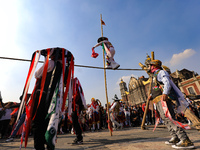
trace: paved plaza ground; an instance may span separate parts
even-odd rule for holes
[[[168,140],[169,140],[170,137],[168,132],[166,128],[162,127],[160,127],[156,128],[155,132],[153,132],[153,127],[149,127],[148,129],[144,130],[143,130],[139,127],[128,127],[130,128],[125,128],[121,130],[114,131],[112,136],[110,136],[110,134],[108,130],[102,130],[98,132],[85,132],[84,135],[84,144],[80,145],[71,145],[71,143],[74,139],[76,135],[68,134],[58,135],[58,137],[55,150],[172,150],[171,146],[165,145],[164,142]],[[20,143],[20,139],[16,138],[13,142],[7,143],[6,144],[5,139],[1,139],[0,142],[0,150],[19,150]],[[194,129],[190,129],[192,130],[187,130],[188,135],[193,142],[194,142],[195,146],[196,149],[200,149],[200,132]],[[22,150],[29,150],[33,150],[33,139],[30,135],[28,145],[26,149],[23,146]]]

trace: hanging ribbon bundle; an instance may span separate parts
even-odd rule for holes
[[[23,130],[21,140],[21,144],[20,148],[22,147],[23,139],[24,137],[25,139],[25,147],[27,146],[28,136],[31,122],[35,119],[37,112],[38,109],[42,100],[44,87],[46,83],[46,78],[49,71],[49,69],[52,63],[48,61],[50,57],[54,62],[54,67],[53,72],[51,76],[50,86],[48,86],[48,92],[46,97],[50,102],[53,101],[54,96],[53,95],[59,96],[59,105],[56,105],[56,111],[58,107],[59,109],[59,115],[60,113],[61,115],[64,110],[66,102],[67,95],[70,87],[70,82],[73,78],[74,70],[74,60],[73,56],[70,51],[66,50],[67,49],[56,47],[58,48],[51,48],[40,50],[37,51],[33,53],[33,55],[25,84],[21,104],[19,108],[17,119],[17,122],[22,113],[25,106],[26,113],[26,117],[25,121],[23,125]],[[42,55],[46,57],[44,64],[40,69],[42,70],[41,77],[42,78],[37,78],[36,81],[35,86],[29,99],[27,99],[27,95],[30,83],[31,80],[34,73],[40,57]],[[34,107],[36,99],[35,93],[38,91],[39,88],[40,94],[39,92],[39,97],[37,100],[36,106]],[[56,74],[56,71],[60,73],[58,73],[60,75],[59,79],[56,79],[55,80],[54,73]],[[62,65],[61,70],[57,69],[57,65],[62,62]],[[37,85],[38,80],[42,81],[41,82],[40,86]],[[55,145],[55,141],[52,142],[54,143],[52,148],[54,149]],[[54,86],[51,84],[56,80],[56,82]],[[54,115],[49,115],[48,117],[52,117]],[[51,114],[53,114],[52,111]],[[58,93],[61,92],[63,93]],[[34,108],[35,110],[32,109]]]
[[[87,108],[86,101],[85,99],[83,90],[81,85],[77,77],[76,76],[73,80],[73,86],[72,84],[73,88],[71,89],[74,89],[70,92],[69,90],[69,94],[68,109],[68,117],[71,123],[72,121],[72,115],[71,117],[72,111],[75,111],[76,107],[76,101],[78,97],[80,97],[83,105],[85,108],[85,109]],[[73,98],[72,100],[72,96],[73,94]],[[72,107],[73,105],[73,109]]]

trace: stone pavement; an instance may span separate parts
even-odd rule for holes
[[[84,135],[84,144],[80,145],[71,145],[71,143],[74,139],[76,135],[68,134],[58,135],[58,137],[55,150],[172,150],[171,146],[165,145],[164,142],[170,138],[169,134],[166,128],[160,127],[156,128],[155,132],[151,131],[154,129],[151,127],[146,130],[141,130],[141,128],[139,127],[128,127],[130,128],[125,128],[121,130],[114,131],[112,136],[110,136],[110,134],[108,130],[102,130],[99,132],[85,132]],[[7,143],[6,144],[5,139],[1,139],[0,142],[0,150],[19,150],[20,140],[19,138],[15,138],[13,142]],[[200,134],[197,130],[191,129],[192,130],[187,130],[188,135],[193,142],[194,142],[195,146],[196,149],[200,149]],[[29,138],[28,144],[26,149],[23,146],[22,150],[31,150],[33,149],[33,139],[34,138],[30,137]]]

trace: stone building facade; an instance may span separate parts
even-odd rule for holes
[[[122,101],[127,104],[128,104],[129,100],[128,99],[128,95],[129,95],[126,83],[123,81],[123,80],[122,78],[120,83],[119,83],[121,95]]]
[[[132,105],[137,104],[139,104],[145,102],[147,98],[145,87],[143,83],[143,80],[141,79],[136,79],[135,77],[131,77],[130,79],[129,86],[129,96],[130,102]]]
[[[200,74],[199,76],[196,72],[195,74],[194,71],[190,71],[186,69],[181,69],[183,70],[176,70],[176,72],[172,73],[171,76],[176,80],[176,84],[177,84],[181,91],[187,95],[193,95],[195,96],[200,95]],[[198,98],[197,100],[199,100]]]
[[[144,83],[143,82],[148,79],[144,78],[136,79],[135,77],[131,77],[128,85],[128,90],[125,83],[122,79],[120,84],[120,89],[122,100],[125,103],[129,105],[139,104],[145,102],[147,98],[147,94]]]
[[[146,101],[146,100],[148,96],[149,86],[150,84],[149,79],[143,76],[139,78],[131,77],[128,85],[128,89],[127,90],[126,83],[121,79],[120,87],[121,95],[123,102],[124,102],[129,105],[140,104]],[[179,87],[181,91],[187,95],[191,95],[196,96],[195,101],[199,101],[198,97],[200,96],[200,75],[197,74],[192,71],[190,71],[186,69],[181,69],[183,70],[176,70],[176,72],[170,74],[175,84]]]

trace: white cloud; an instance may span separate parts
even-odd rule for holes
[[[132,74],[127,76],[122,76],[121,79],[120,77],[116,83],[116,86],[113,91],[112,95],[117,94],[120,99],[120,95],[121,97],[119,82],[120,84],[122,78],[123,80],[126,84],[126,85],[128,89],[128,85],[131,77],[139,78],[137,77],[139,76],[135,75]]]
[[[127,76],[121,76],[123,77],[119,78],[116,84],[119,86],[119,84],[121,81],[122,78],[124,82],[128,85],[131,77],[135,77],[138,78],[138,76],[132,74]]]
[[[182,52],[178,54],[174,54],[172,57],[170,61],[170,66],[174,66],[182,63],[187,59],[194,55],[196,52],[192,49],[187,49]]]

